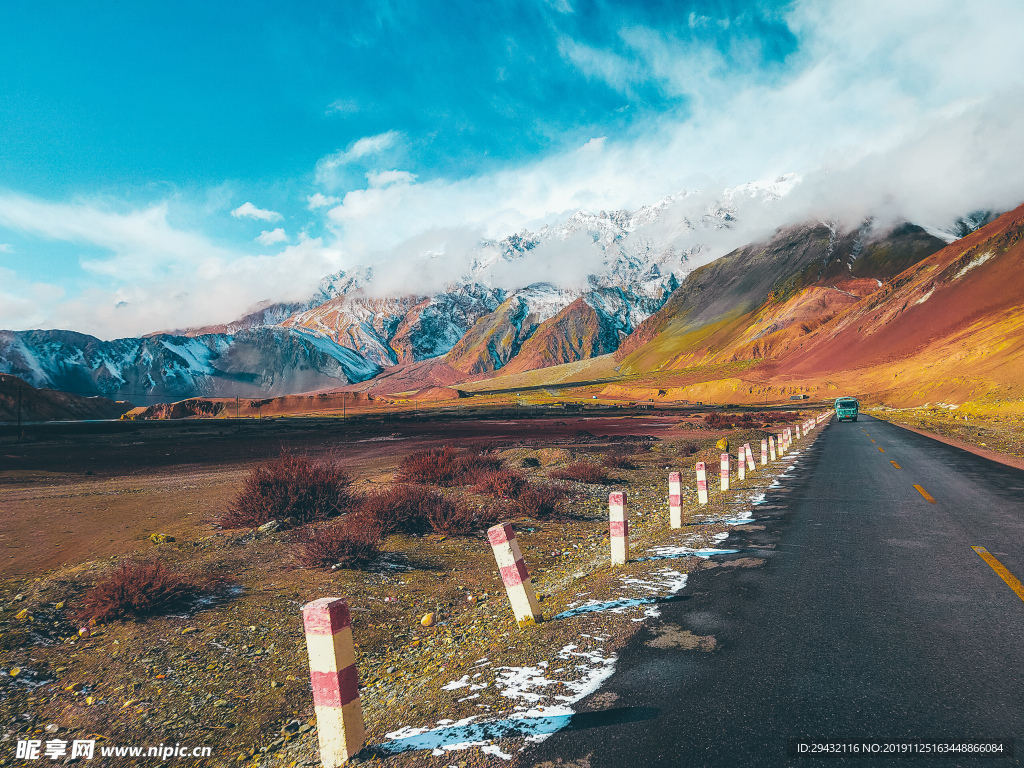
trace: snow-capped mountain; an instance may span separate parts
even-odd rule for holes
[[[98,394],[145,403],[176,400],[199,395],[214,397],[238,396],[253,397],[291,393],[364,380],[377,374],[382,369],[353,351],[339,345],[323,334],[303,330],[269,327],[229,334],[212,334],[194,337],[164,335],[103,341],[87,335],[66,331],[0,332],[0,372],[16,375],[34,386],[81,394]]]
[[[289,304],[268,302],[233,323],[108,342],[66,331],[0,332],[0,371],[19,375],[37,386],[153,401],[195,396],[265,396],[366,380],[387,367],[439,358],[464,376],[493,372],[508,365],[538,331],[544,336],[517,366],[541,366],[614,351],[622,340],[660,307],[687,276],[693,256],[704,253],[701,234],[732,227],[743,203],[775,200],[793,181],[784,177],[772,184],[738,187],[714,201],[684,191],[633,211],[576,211],[559,224],[479,243],[467,261],[463,276],[438,290],[409,295],[390,293],[381,286],[394,265],[361,266],[328,275],[308,301]],[[569,288],[536,279],[535,273],[564,258],[567,273],[580,266]]]

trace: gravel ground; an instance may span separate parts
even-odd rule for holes
[[[598,688],[614,669],[615,651],[643,626],[658,622],[658,602],[675,599],[692,571],[715,564],[706,558],[731,525],[741,524],[759,495],[790,462],[789,456],[754,474],[727,494],[718,492],[716,434],[680,430],[679,438],[646,444],[620,444],[596,439],[501,451],[508,466],[536,457],[542,465],[530,471],[536,483],[567,462],[631,445],[637,469],[611,471],[613,486],[576,486],[577,495],[563,519],[512,521],[547,620],[523,631],[516,627],[485,536],[391,536],[382,555],[368,570],[306,570],[295,565],[290,533],[231,532],[155,545],[150,555],[188,572],[217,575],[227,584],[218,593],[179,615],[100,625],[89,638],[79,638],[70,613],[86,588],[119,559],[109,558],[0,584],[0,742],[0,765],[16,764],[14,745],[18,739],[97,739],[98,747],[169,744],[212,747],[209,759],[174,759],[175,764],[288,766],[319,764],[300,607],[322,596],[345,596],[351,606],[368,746],[358,761],[389,766],[503,764],[529,741],[555,729],[570,713],[609,707]],[[684,495],[684,527],[677,531],[667,527],[667,468],[681,468],[685,487],[693,487],[692,465],[697,459],[709,462],[712,503],[698,508],[694,489]],[[607,493],[622,488],[629,493],[632,562],[615,569],[608,567]],[[733,447],[749,441],[757,454],[762,431],[730,434]],[[137,765],[131,758],[103,758],[103,765]],[[419,619],[432,611],[439,621],[425,628]]]

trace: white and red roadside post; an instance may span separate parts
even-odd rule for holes
[[[727,452],[720,455],[721,469],[720,475],[721,477],[721,490],[724,492],[729,490],[730,470],[730,456]]]
[[[542,622],[542,614],[512,526],[506,523],[493,526],[487,532],[506,591],[517,622],[520,628]]]
[[[778,454],[780,457],[784,455],[786,450],[785,437],[785,433],[779,433],[777,437],[777,444]]]
[[[797,440],[801,439],[801,434],[800,425],[798,424],[794,426],[795,438]]]
[[[768,462],[768,439],[763,439],[761,442],[761,463],[762,467],[766,466]]]
[[[677,529],[682,527],[681,516],[681,474],[678,472],[671,472],[669,476],[669,500],[670,522],[672,528]]]
[[[740,481],[745,481],[745,474],[746,465],[744,452],[744,448],[740,446],[737,457],[738,461],[737,465],[738,479]]]
[[[337,768],[345,763],[363,748],[365,740],[364,722],[358,688],[359,684],[355,661],[350,614],[346,601],[341,598],[321,598],[305,605],[302,609],[322,765],[326,768]]]
[[[611,565],[625,565],[628,559],[629,545],[629,532],[626,506],[627,502],[626,494],[623,490],[610,493],[609,500],[609,532]]]
[[[756,467],[750,444],[747,442],[744,446],[744,453],[747,465],[747,472],[754,472]]]
[[[709,502],[705,462],[698,462],[696,465],[696,471],[698,500],[701,505],[705,505]]]
[[[770,459],[775,462],[776,459],[776,452],[775,441],[773,436],[768,436],[768,443],[770,454]]]

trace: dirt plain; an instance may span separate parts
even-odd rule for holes
[[[29,442],[0,441],[2,575],[0,590],[0,736],[0,765],[12,763],[17,738],[97,738],[102,745],[211,745],[214,757],[193,761],[198,765],[316,765],[318,753],[299,608],[318,596],[345,596],[352,607],[363,702],[370,746],[360,761],[380,765],[506,765],[497,752],[515,753],[524,737],[492,725],[558,699],[557,694],[516,692],[515,676],[544,681],[569,702],[639,628],[659,600],[671,599],[686,573],[712,564],[691,550],[713,545],[735,515],[789,463],[785,458],[756,473],[731,494],[712,492],[712,504],[699,508],[691,490],[684,501],[684,528],[675,532],[667,526],[666,469],[679,468],[691,475],[694,461],[705,460],[715,476],[721,437],[756,447],[769,430],[705,430],[699,416],[655,413],[623,416],[558,415],[542,419],[395,418],[390,420],[280,419],[238,423],[222,420],[117,426],[118,432],[86,434],[39,433]],[[485,537],[479,530],[463,536],[390,536],[380,559],[366,570],[308,570],[296,566],[291,532],[221,531],[214,525],[251,466],[284,450],[337,457],[353,473],[358,490],[389,483],[403,455],[442,443],[495,452],[512,468],[533,457],[540,466],[525,469],[534,485],[544,486],[548,472],[578,458],[594,460],[613,451],[633,453],[635,469],[610,470],[612,485],[574,485],[575,496],[557,520],[512,519],[547,618],[559,618],[522,631],[514,623]],[[70,614],[87,588],[123,558],[157,558],[184,572],[218,576],[229,586],[180,615],[105,624],[82,640]],[[475,748],[421,749],[395,753],[386,748],[428,727],[473,720],[492,724]],[[613,570],[607,564],[607,493],[622,488],[629,494],[633,561]],[[674,547],[664,561],[636,555],[656,546]],[[169,533],[176,541],[154,546],[150,533]],[[418,621],[430,611],[439,618],[429,629]],[[105,758],[104,765],[134,764],[130,758]],[[614,605],[614,610],[590,610],[588,601]],[[713,647],[713,639],[701,639],[694,652]],[[567,679],[546,680],[548,670]]]

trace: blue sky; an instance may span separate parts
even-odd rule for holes
[[[845,214],[860,215],[886,203],[908,217],[941,219],[977,207],[1020,203],[1019,154],[1010,139],[1020,132],[1022,10],[1016,2],[987,2],[970,8],[957,3],[609,3],[541,0],[515,3],[376,2],[109,4],[51,3],[7,7],[0,43],[0,328],[68,327],[108,337],[231,319],[260,300],[302,298],[323,274],[420,244],[434,232],[460,228],[470,237],[495,237],[555,220],[579,208],[636,207],[685,188],[713,190],[795,171],[809,190],[786,216],[831,215],[808,207],[807,200],[831,200]],[[943,199],[934,195],[934,174],[953,189]],[[843,181],[822,189],[808,182],[826,176]]]

